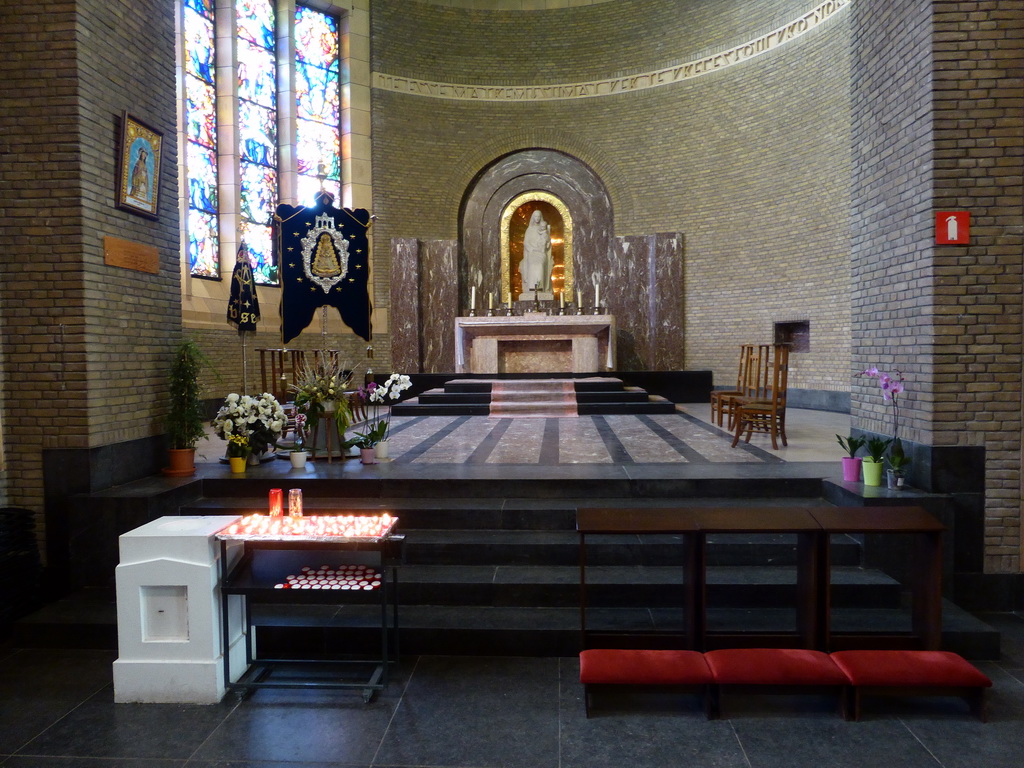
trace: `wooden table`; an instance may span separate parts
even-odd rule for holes
[[[684,631],[678,640],[683,648],[702,650],[718,647],[795,646],[829,651],[857,647],[935,649],[941,645],[941,535],[944,528],[931,514],[917,507],[809,507],[805,508],[737,507],[693,508],[578,508],[577,529],[580,539],[580,614],[583,648],[608,634],[587,631],[588,591],[586,577],[588,535],[673,535],[681,537],[683,582],[680,598]],[[797,570],[796,625],[791,633],[713,632],[707,628],[707,536],[715,534],[749,534],[795,534],[797,538]],[[832,630],[830,537],[834,534],[906,534],[914,536],[910,588],[912,600],[912,629],[910,633],[876,632],[839,633]]]
[[[822,529],[819,585],[823,602],[821,630],[824,645],[830,650],[874,648],[918,648],[934,650],[941,648],[942,621],[941,617],[942,533],[946,528],[930,514],[919,507],[873,507],[841,508],[815,507],[810,512]],[[911,536],[909,584],[912,606],[912,633],[856,632],[838,633],[831,629],[831,597],[830,538],[831,534],[903,534]]]
[[[681,605],[682,631],[678,633],[660,633],[664,639],[683,649],[695,648],[700,643],[702,625],[698,612],[704,601],[698,591],[698,577],[702,572],[698,538],[700,527],[678,509],[582,508],[577,510],[577,529],[579,534],[580,600],[581,635],[584,649],[589,643],[603,640],[609,635],[622,635],[630,633],[617,632],[596,633],[587,631],[588,596],[586,576],[587,558],[586,535],[671,535],[680,537],[683,552],[681,565],[683,584],[680,596]]]

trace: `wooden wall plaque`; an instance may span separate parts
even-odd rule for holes
[[[159,274],[159,251],[157,247],[112,237],[104,237],[104,264],[154,274]]]

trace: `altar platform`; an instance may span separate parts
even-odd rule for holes
[[[576,512],[577,507],[645,508],[712,505],[772,509],[813,505],[921,505],[949,525],[945,498],[911,490],[899,491],[842,483],[836,434],[849,432],[846,414],[791,409],[788,422],[789,447],[775,452],[764,435],[731,449],[729,434],[710,423],[707,404],[684,404],[672,414],[509,419],[472,416],[394,417],[390,461],[364,466],[356,458],[313,461],[301,470],[278,458],[234,476],[221,461],[222,441],[201,442],[198,470],[194,478],[153,477],[74,499],[68,518],[68,585],[74,596],[20,622],[18,631],[26,643],[66,642],[109,648],[114,640],[111,582],[119,535],[164,515],[221,515],[265,512],[270,488],[303,488],[307,513],[392,513],[407,537],[408,560],[401,570],[402,647],[411,653],[573,655],[579,642]],[[793,544],[783,536],[755,536],[715,544],[720,562],[715,588],[723,597],[719,622],[761,627],[787,622],[785,604],[792,585]],[[669,551],[647,541],[615,541],[607,549],[608,565],[601,577],[619,602],[608,614],[610,621],[630,626],[661,620],[662,603],[678,576]],[[861,543],[852,540],[842,542],[844,600],[852,600],[856,620],[884,626],[903,620],[894,578],[865,567]],[[998,655],[999,635],[947,601],[944,607],[944,644],[975,659]],[[348,626],[363,629],[364,617],[327,612],[323,634],[293,636],[284,622],[276,639],[289,648],[316,646]],[[905,559],[898,549],[890,554],[897,567]],[[952,563],[956,544],[947,547],[947,562]]]

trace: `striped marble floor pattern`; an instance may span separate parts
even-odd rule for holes
[[[394,417],[390,432],[390,455],[395,463],[533,464],[550,465],[588,464],[694,464],[720,462],[737,463],[781,463],[783,459],[757,446],[742,444],[732,449],[729,434],[686,413],[675,414],[583,416],[568,418],[494,418],[478,416],[438,416]]]

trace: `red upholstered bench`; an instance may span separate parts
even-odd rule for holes
[[[843,710],[845,719],[859,720],[861,694],[908,696],[938,695],[963,697],[967,699],[974,714],[984,721],[984,690],[993,684],[986,675],[960,656],[952,652],[911,650],[857,650],[835,652],[830,655],[849,680]]]
[[[591,649],[580,652],[580,682],[584,685],[586,715],[590,717],[592,694],[595,688],[605,686],[667,686],[692,689],[701,694],[707,702],[707,687],[713,680],[703,655],[697,651],[678,650],[599,649]]]
[[[708,718],[717,718],[720,713],[720,699],[722,688],[774,693],[804,692],[820,689],[824,692],[839,694],[848,683],[847,678],[828,654],[816,650],[760,648],[714,650],[704,654],[712,675],[714,684],[709,697]]]

